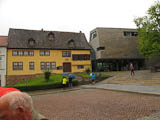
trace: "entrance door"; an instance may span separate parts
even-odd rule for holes
[[[63,63],[63,72],[71,72],[71,63]]]

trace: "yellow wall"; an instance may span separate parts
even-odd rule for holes
[[[54,62],[56,63],[56,67],[61,66],[63,66],[63,63],[66,62],[71,62],[71,68],[72,72],[81,72],[85,71],[86,68],[90,68],[91,70],[91,60],[77,61],[72,61],[72,54],[90,54],[90,51],[88,50],[72,50],[71,53],[71,57],[62,57],[62,51],[66,51],[64,50],[50,50],[50,56],[40,56],[40,50],[32,50],[30,51],[34,51],[34,56],[12,56],[12,50],[16,50],[17,49],[9,49],[8,49],[7,66],[7,75],[25,75],[36,74],[43,73],[43,72],[40,67],[41,67],[40,64],[42,62]],[[23,70],[13,70],[13,62],[23,62]],[[34,62],[34,70],[29,70],[29,62]],[[63,73],[63,67],[62,70],[53,70],[50,72],[55,73]],[[84,69],[77,69],[77,65],[84,65]],[[22,51],[24,50],[29,51],[29,49],[18,49],[17,50],[18,51]],[[68,51],[70,50],[65,50]]]

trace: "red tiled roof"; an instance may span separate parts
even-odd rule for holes
[[[7,46],[8,44],[8,36],[0,36],[0,46]]]

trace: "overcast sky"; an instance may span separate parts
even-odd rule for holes
[[[144,16],[148,8],[153,4],[155,0],[0,0],[0,35],[8,35],[9,28],[15,28],[30,29],[39,30],[43,28],[45,30],[62,31],[77,32],[81,31],[85,33],[87,40],[89,37],[89,32],[93,29],[97,27],[102,27],[125,28],[136,28],[136,27],[133,21],[134,17]]]

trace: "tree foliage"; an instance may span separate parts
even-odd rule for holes
[[[147,12],[147,16],[135,18],[134,21],[138,28],[137,27],[138,31],[139,37],[138,43],[139,41],[139,47],[140,53],[144,55],[146,57],[151,57],[156,54],[156,55],[160,55],[160,1],[158,1],[153,4],[155,5],[153,5],[149,8]]]

